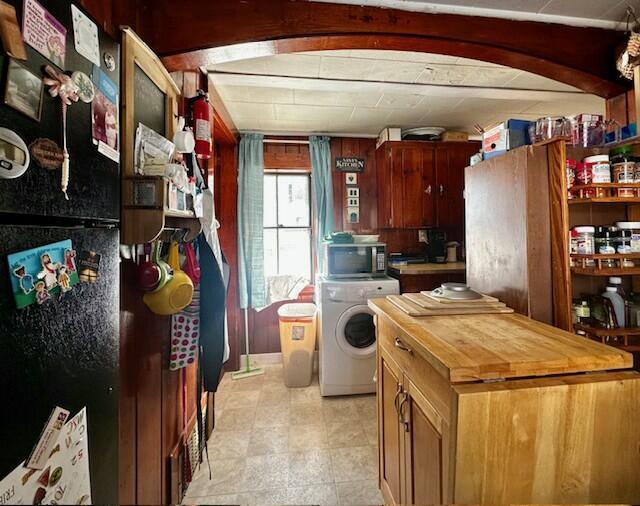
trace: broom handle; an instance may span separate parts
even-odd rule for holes
[[[246,364],[246,371],[248,372],[250,369],[249,347],[248,324],[248,310],[246,307],[244,310],[245,332],[245,342]]]

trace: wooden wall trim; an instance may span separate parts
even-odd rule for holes
[[[292,170],[311,171],[311,164],[309,152],[309,147],[307,144],[283,143],[264,143],[264,166],[265,170]]]
[[[143,20],[145,38],[163,57],[169,69],[190,68],[227,59],[240,59],[305,50],[374,48],[429,52],[479,59],[529,71],[575,86],[585,91],[607,98],[626,91],[617,78],[612,54],[624,35],[617,31],[524,21],[443,14],[418,13],[364,6],[304,2],[289,0],[245,0],[241,2],[200,2],[196,0],[185,0],[177,10],[173,1],[161,0],[155,2]],[[189,30],[175,30],[175,26],[186,26]]]

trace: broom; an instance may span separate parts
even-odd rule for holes
[[[249,346],[248,327],[248,311],[245,307],[244,312],[244,317],[245,323],[244,327],[245,331],[245,343],[246,359],[245,368],[241,370],[232,373],[231,376],[233,380],[237,380],[260,375],[265,373],[262,368],[256,368],[252,369],[250,362]]]

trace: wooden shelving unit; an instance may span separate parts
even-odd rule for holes
[[[623,349],[630,352],[640,352],[640,327],[630,327],[610,329],[604,328],[596,328],[581,324],[575,324],[574,329],[585,333],[591,339]]]
[[[589,338],[630,351],[640,352],[640,328],[625,328],[611,329],[595,328],[572,322],[572,299],[585,295],[602,293],[607,283],[607,276],[622,276],[627,291],[640,291],[640,254],[584,255],[569,255],[569,232],[572,227],[581,225],[604,226],[620,221],[640,221],[640,183],[625,184],[605,183],[572,186],[571,191],[598,189],[606,195],[592,198],[568,198],[568,187],[566,175],[566,159],[574,159],[579,161],[588,156],[608,153],[612,148],[627,145],[640,147],[640,139],[635,138],[602,147],[586,148],[568,146],[566,139],[559,139],[547,145],[549,179],[553,276],[554,324],[566,330],[579,331]],[[618,188],[632,188],[635,193],[635,197],[617,197]],[[621,267],[624,259],[634,261],[635,267]],[[604,260],[616,260],[615,268],[603,266]],[[587,265],[588,260],[593,260],[596,265]]]
[[[122,165],[122,225],[121,240],[123,244],[141,244],[158,239],[164,231],[173,231],[177,229],[184,231],[183,238],[188,241],[195,239],[201,231],[201,224],[192,211],[169,210],[168,205],[168,182],[160,176],[142,176],[135,173],[134,141],[138,121],[137,116],[142,112],[152,110],[160,117],[153,126],[166,137],[172,139],[177,124],[178,101],[181,92],[160,60],[140,38],[130,29],[124,27],[122,48],[123,60],[122,85],[122,134],[123,142]],[[154,91],[142,97],[136,95],[136,89],[140,86],[140,82],[145,82]],[[153,103],[140,103],[142,99],[150,101],[155,98]]]

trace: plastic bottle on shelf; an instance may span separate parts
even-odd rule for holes
[[[616,317],[617,323],[619,327],[625,327],[625,302],[621,295],[619,294],[616,286],[607,286],[605,292],[601,295],[604,297],[610,299],[613,306]]]
[[[625,288],[624,290],[623,284],[622,277],[614,276],[608,278],[608,286],[612,286],[616,288],[617,292],[625,299],[627,298],[626,295]]]

